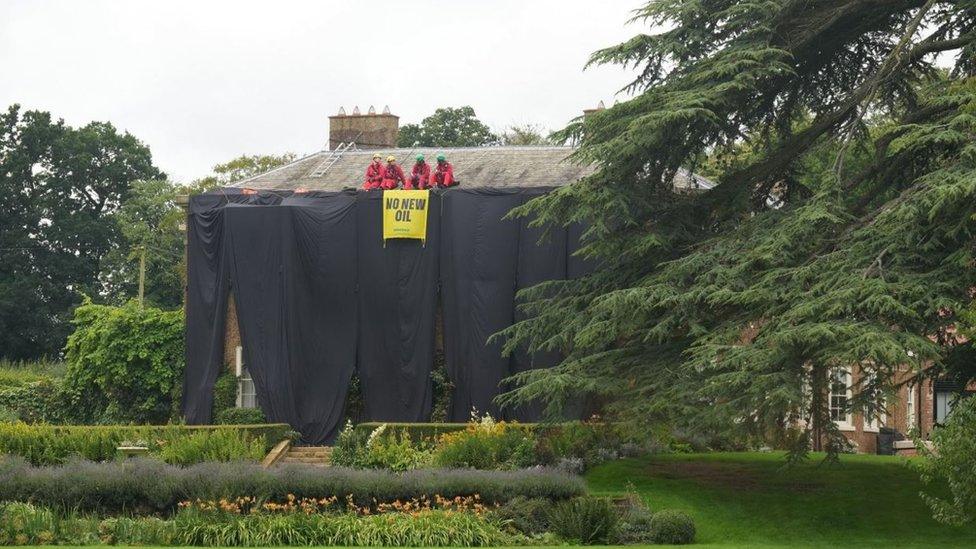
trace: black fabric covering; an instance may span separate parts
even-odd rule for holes
[[[426,243],[410,239],[391,239],[384,242],[382,236],[382,193],[360,193],[357,206],[360,324],[359,376],[363,387],[366,420],[421,422],[430,419],[432,391],[430,374],[434,359],[435,318],[437,309],[440,236],[440,195],[431,192],[428,208],[428,236]]]
[[[516,320],[515,291],[543,281],[585,275],[593,266],[573,255],[582,229],[555,230],[547,241],[539,242],[540,229],[528,228],[525,221],[502,219],[510,210],[545,190],[457,188],[431,192],[427,242],[396,239],[382,243],[382,193],[245,193],[226,191],[192,197],[188,219],[187,366],[184,382],[184,414],[189,424],[210,422],[213,386],[222,366],[228,294],[233,290],[246,363],[254,380],[259,403],[270,420],[287,422],[302,433],[304,442],[319,444],[332,441],[339,429],[350,378],[357,364],[363,384],[366,419],[384,421],[421,421],[429,419],[437,303],[440,295],[446,368],[455,387],[448,420],[467,421],[473,409],[503,418],[493,401],[502,380],[517,371],[551,366],[560,359],[557,353],[516,353],[511,357],[501,357],[502,342],[486,340]],[[531,405],[507,412],[508,417],[525,421],[539,419],[539,407]]]
[[[441,272],[445,358],[448,373],[455,386],[448,415],[449,422],[467,421],[475,409],[480,414],[488,413],[499,418],[499,409],[491,400],[500,392],[500,384],[509,372],[509,358],[501,356],[502,342],[487,343],[488,337],[512,324],[514,316],[515,278],[519,245],[519,222],[502,218],[513,208],[521,204],[523,197],[521,191],[486,189],[474,191],[459,190],[443,195],[442,215]]]
[[[567,274],[567,230],[559,228],[551,228],[544,239],[545,228],[539,227],[530,227],[530,218],[520,218],[520,228],[518,258],[516,277],[516,290],[525,289],[546,281],[565,279]],[[518,350],[511,356],[510,375],[528,370],[555,366],[561,359],[561,353],[553,351],[530,353],[524,350]],[[536,422],[543,418],[543,406],[539,403],[532,403],[504,411],[506,419],[524,422]],[[523,202],[539,196],[539,191],[523,195]],[[514,315],[515,322],[526,317],[516,308]]]

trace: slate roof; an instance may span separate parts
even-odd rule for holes
[[[579,165],[566,158],[574,151],[571,147],[557,146],[498,146],[494,147],[451,148],[438,149],[410,148],[347,151],[340,153],[332,151],[320,151],[264,173],[234,183],[232,187],[248,188],[260,190],[293,190],[299,188],[310,190],[338,191],[347,188],[361,188],[366,168],[375,152],[385,158],[392,153],[408,175],[416,154],[424,154],[432,168],[438,153],[444,153],[453,166],[455,175],[463,187],[551,187],[569,184],[593,172],[595,167],[588,165]],[[697,176],[693,179],[685,172],[675,178],[675,186],[681,188],[709,188],[714,184]]]

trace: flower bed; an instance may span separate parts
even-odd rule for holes
[[[478,495],[487,504],[504,502],[517,496],[536,497],[558,500],[584,494],[585,488],[582,478],[544,469],[512,471],[436,470],[412,471],[400,474],[382,470],[358,470],[334,467],[325,470],[297,465],[287,465],[266,470],[255,463],[206,463],[185,467],[172,466],[153,460],[135,459],[122,462],[72,462],[64,466],[32,467],[18,459],[0,460],[0,501],[31,502],[49,507],[87,512],[113,513],[125,511],[168,513],[175,510],[179,502],[190,500],[215,500],[248,496],[271,501],[281,501],[290,494],[298,498],[353,497],[356,504],[362,506],[438,495],[449,498]]]
[[[383,468],[399,471],[431,467],[490,469],[509,470],[539,465],[555,466],[577,474],[589,466],[611,459],[638,455],[645,450],[614,425],[596,421],[549,424],[525,424],[495,421],[488,415],[465,424],[404,424],[400,423],[348,425],[340,434],[332,455],[333,464],[364,468]]]

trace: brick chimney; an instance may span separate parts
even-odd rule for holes
[[[394,148],[397,142],[399,117],[390,113],[388,105],[381,114],[377,114],[373,106],[369,107],[367,114],[361,114],[357,105],[350,116],[346,114],[344,108],[340,108],[338,114],[329,117],[329,150],[335,150],[340,144],[354,142],[359,149],[371,149]]]

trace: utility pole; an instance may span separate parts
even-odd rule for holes
[[[145,275],[146,247],[144,245],[140,247],[139,277],[138,302],[141,309],[144,305]]]

